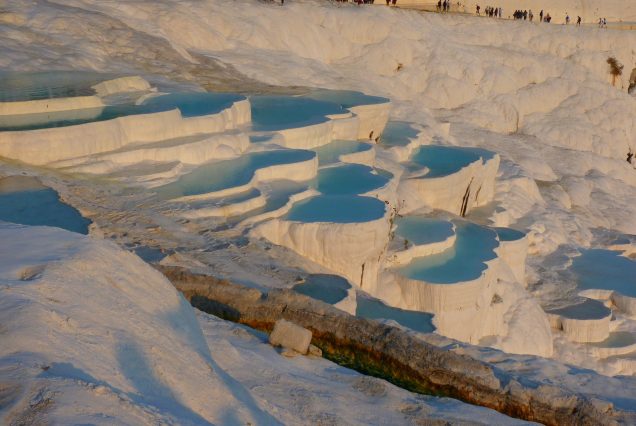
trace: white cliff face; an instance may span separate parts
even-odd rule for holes
[[[398,196],[403,202],[402,212],[406,214],[423,206],[448,211],[459,216],[464,216],[472,209],[488,203],[493,200],[495,180],[499,164],[499,156],[495,155],[489,159],[479,159],[455,173],[441,177],[413,177],[404,179],[399,190]]]
[[[92,86],[98,96],[103,97],[115,94],[130,92],[146,92],[152,89],[149,83],[139,76],[127,76],[105,81],[104,81]]]
[[[384,215],[379,219],[366,222],[348,223],[319,222],[311,223],[305,223],[280,219],[275,219],[264,223],[253,229],[252,235],[256,237],[263,237],[276,244],[286,247],[344,277],[356,285],[365,290],[376,286],[380,265],[380,261],[385,251],[390,228],[389,217],[389,212],[385,211]]]
[[[13,398],[0,412],[0,418],[9,423],[20,415],[34,398],[48,398],[52,404],[40,413],[34,408],[32,415],[45,417],[50,421],[64,423],[98,420],[101,415],[127,422],[183,422],[187,424],[224,422],[228,414],[242,421],[263,421],[267,418],[258,407],[237,399],[231,384],[213,359],[193,311],[187,302],[163,276],[132,254],[123,251],[111,243],[50,227],[27,227],[4,223],[0,227],[1,241],[0,250],[1,314],[3,329],[0,363],[3,367],[3,382],[13,385]]]
[[[36,100],[22,101],[0,102],[0,117],[5,123],[7,119],[3,116],[11,116],[12,121],[21,117],[12,117],[16,115],[33,114],[50,113],[86,109],[101,108],[105,105],[100,98],[96,96],[79,96],[70,98],[59,98]]]
[[[219,113],[208,116],[183,118],[178,110],[132,116],[119,117],[111,120],[94,122],[72,126],[46,129],[0,132],[0,155],[32,164],[41,165],[68,159],[112,151],[133,145],[138,145],[206,133],[213,133],[229,130],[250,121],[250,106],[248,101],[240,101]]]

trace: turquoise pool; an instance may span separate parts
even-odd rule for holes
[[[499,240],[503,242],[508,241],[516,241],[524,238],[526,234],[520,231],[509,228],[497,227],[498,228],[493,228],[497,233]]]
[[[312,149],[317,153],[320,166],[327,165],[339,162],[339,157],[343,155],[369,151],[374,148],[371,144],[363,142],[342,140],[336,140],[326,145]]]
[[[419,170],[423,167],[427,167],[430,171],[423,177],[428,178],[444,177],[455,173],[472,163],[482,159],[486,160],[492,158],[494,154],[489,151],[477,148],[452,147],[448,146],[429,145],[420,147],[413,155],[410,160],[406,165],[409,171],[415,171]]]
[[[428,313],[422,312],[405,310],[388,306],[379,300],[367,297],[363,297],[358,293],[356,312],[356,316],[364,318],[377,320],[380,319],[392,320],[403,326],[422,333],[429,333],[436,330],[432,322],[433,315]]]
[[[574,258],[571,269],[576,277],[579,290],[593,289],[610,290],[616,291],[625,296],[636,297],[636,261],[620,255],[620,252],[601,249],[591,249],[587,250],[582,250],[580,256]]]
[[[319,171],[315,185],[317,190],[324,194],[342,195],[343,194],[362,194],[382,187],[387,184],[392,176],[386,172],[382,174],[377,173],[373,168],[364,165],[356,164],[347,164],[339,166],[324,168]]]
[[[303,97],[281,96],[254,96],[249,98],[251,104],[252,122],[252,128],[256,131],[275,131],[293,128],[303,127],[328,121],[327,115],[342,114],[346,112],[340,105],[333,103]]]
[[[496,238],[496,234],[493,230],[474,224],[466,222],[456,223],[456,241],[453,247],[441,253],[425,257],[416,258],[408,265],[400,269],[400,273],[409,278],[436,284],[450,284],[477,279],[487,267],[486,262],[497,257],[494,250],[499,244]]]
[[[90,87],[98,83],[118,77],[117,75],[85,71],[74,71],[66,70],[64,71],[29,72],[0,72],[0,102],[25,101],[69,97],[87,96],[94,95],[95,91]]]
[[[297,292],[332,305],[337,303],[346,298],[351,287],[347,280],[337,275],[321,274],[310,274],[304,283],[293,286],[293,290]]]
[[[83,234],[88,234],[88,227],[91,221],[83,217],[77,210],[61,201],[57,192],[52,189],[41,184],[35,178],[18,176],[0,179],[0,220],[26,225],[41,226],[52,226]]]
[[[407,216],[396,219],[397,227],[396,234],[416,245],[424,245],[444,241],[453,236],[455,232],[453,223],[448,221],[420,216]]]
[[[380,144],[385,147],[402,146],[406,146],[419,135],[419,131],[411,123],[399,121],[389,121],[386,126],[380,138]]]
[[[345,90],[316,89],[304,96],[306,97],[322,101],[332,102],[338,104],[347,109],[352,107],[364,105],[381,104],[391,101],[387,98],[368,95],[361,92]]]
[[[424,333],[434,332],[435,328],[432,323],[433,315],[428,313],[404,310],[388,306],[381,301],[372,297],[358,293],[357,297],[356,316],[374,320],[392,320],[407,328]],[[351,286],[346,279],[335,275],[321,274],[311,274],[304,283],[293,286],[293,290],[300,293],[332,305],[336,304],[341,301],[347,296]]]
[[[557,314],[566,318],[580,320],[596,320],[605,318],[611,315],[611,309],[607,308],[602,302],[592,299],[586,299],[582,302],[561,308],[547,311],[548,313]]]
[[[386,207],[385,203],[375,198],[351,195],[320,195],[297,202],[286,216],[287,220],[307,223],[320,222],[345,223],[352,223],[367,222],[379,219],[384,216]]]
[[[167,199],[215,192],[244,185],[250,182],[257,170],[269,166],[288,164],[310,160],[316,156],[315,152],[302,150],[273,150],[245,154],[235,159],[227,160],[206,164],[181,177],[175,182],[156,188],[156,191],[160,198]]]
[[[602,342],[598,342],[588,343],[588,345],[596,347],[605,348],[619,348],[629,346],[636,344],[636,334],[629,332],[624,331],[620,332],[611,332],[608,338]]]

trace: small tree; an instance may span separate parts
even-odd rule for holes
[[[607,60],[610,70],[609,69],[610,74],[612,77],[612,85],[615,86],[616,81],[617,77],[621,76],[622,75],[622,71],[624,66],[614,57],[609,57]]]

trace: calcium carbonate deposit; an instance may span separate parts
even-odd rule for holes
[[[320,359],[281,359],[262,335],[193,310],[163,276],[143,262],[182,266],[260,290],[288,287],[354,315],[391,324],[422,339],[517,372],[523,367],[534,380],[566,386],[629,411],[636,405],[636,100],[628,91],[634,84],[636,32],[612,27],[620,21],[636,21],[636,8],[628,2],[502,0],[503,17],[475,16],[476,2],[453,4],[449,13],[427,13],[409,8],[435,9],[436,2],[398,0],[398,7],[303,0],[294,2],[155,0],[128,2],[84,0],[36,0],[0,5],[0,365],[0,423],[325,424],[411,423],[421,420],[475,421],[487,424],[517,424],[513,418],[456,401],[419,396]],[[516,9],[549,10],[553,23],[506,19]],[[583,25],[565,24],[565,16],[582,17]],[[608,29],[597,26],[599,17],[610,21]]]

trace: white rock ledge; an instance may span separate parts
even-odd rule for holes
[[[116,150],[129,145],[143,144],[204,133],[214,133],[235,129],[239,126],[251,122],[251,111],[249,101],[242,99],[220,113],[196,117],[184,118],[178,109],[163,112],[126,116],[104,121],[81,124],[72,126],[24,131],[10,131],[0,133],[0,156],[22,161],[31,164],[40,165],[77,157],[82,157]]]
[[[402,212],[406,214],[425,205],[431,208],[444,210],[459,215],[469,212],[473,208],[484,205],[493,200],[496,175],[499,167],[500,157],[497,153],[492,158],[484,160],[480,158],[455,173],[446,176],[426,178],[426,176],[420,177],[403,178],[399,190],[400,199],[405,201]]]

